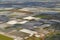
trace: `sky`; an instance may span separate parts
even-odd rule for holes
[[[39,2],[44,1],[50,1],[48,2],[53,1],[58,1],[59,3],[60,0],[0,0],[1,1],[13,1],[24,2],[32,1],[34,2],[38,2],[41,1]]]

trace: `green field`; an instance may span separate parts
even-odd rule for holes
[[[0,34],[0,40],[13,40],[13,38],[10,38],[6,36]]]
[[[47,18],[49,16],[38,15],[37,15],[33,17],[43,18]]]

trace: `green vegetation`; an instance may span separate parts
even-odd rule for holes
[[[52,19],[53,17],[49,15],[37,15],[33,17],[43,18]]]
[[[44,18],[51,19],[53,17],[46,15],[37,15],[33,17]]]
[[[36,17],[43,18],[47,18],[47,16],[39,15],[34,16]]]
[[[13,40],[13,38],[10,38],[6,36],[0,34],[0,40]]]
[[[0,12],[6,11],[10,11],[8,10],[0,10]]]
[[[5,27],[5,29],[8,29],[12,27],[10,27]]]
[[[49,36],[46,36],[45,40],[60,40],[60,32],[56,32],[53,34],[49,34]]]
[[[55,34],[57,35],[50,35],[48,38],[47,36],[45,40],[60,40],[60,34]]]

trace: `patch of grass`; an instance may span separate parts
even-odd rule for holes
[[[48,36],[46,36],[45,40],[60,40],[60,33],[55,33],[57,34],[52,34]]]
[[[8,29],[12,27],[10,27],[5,27],[5,29]]]
[[[0,40],[13,40],[13,38],[10,38],[1,34],[0,35]]]
[[[41,15],[37,15],[33,17],[43,18],[47,18],[48,16]]]

